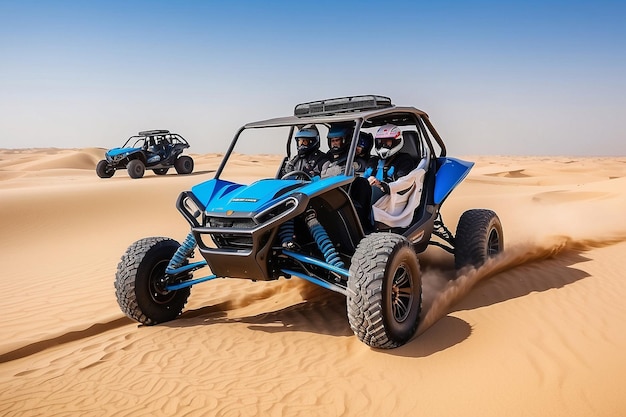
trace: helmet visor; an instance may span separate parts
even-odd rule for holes
[[[391,149],[394,145],[395,139],[391,138],[376,138],[376,146],[378,149],[383,148]]]

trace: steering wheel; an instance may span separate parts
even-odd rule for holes
[[[312,179],[310,175],[306,172],[301,170],[296,170],[287,173],[282,176],[281,179],[286,179],[290,178],[299,179],[303,179],[307,181],[311,181]]]

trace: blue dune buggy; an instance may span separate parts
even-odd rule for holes
[[[165,175],[173,166],[178,174],[189,174],[193,171],[194,163],[192,157],[180,154],[191,145],[181,135],[165,130],[149,130],[139,132],[138,135],[131,136],[121,147],[110,149],[105,154],[105,159],[99,161],[96,167],[96,173],[101,178],[111,178],[117,169],[126,169],[130,177],[135,179],[143,177],[146,169],[151,169],[156,175]]]
[[[371,347],[394,348],[404,344],[414,336],[419,322],[422,299],[421,275],[417,255],[431,245],[436,245],[453,254],[457,269],[470,265],[477,266],[503,250],[502,226],[497,215],[488,209],[472,209],[462,213],[454,235],[444,224],[439,209],[451,192],[467,175],[474,163],[446,156],[445,145],[425,113],[415,108],[394,106],[389,98],[380,96],[353,96],[298,104],[291,116],[249,123],[239,129],[213,178],[181,193],[175,204],[192,228],[182,244],[167,237],[148,237],[133,243],[122,257],[117,269],[115,284],[117,302],[127,316],[145,325],[152,325],[175,319],[181,314],[190,294],[190,287],[201,282],[224,277],[264,281],[298,277],[346,296],[348,321],[356,336]],[[364,209],[358,185],[365,179],[355,173],[354,161],[359,134],[374,132],[378,127],[390,123],[400,127],[404,139],[403,152],[409,153],[423,171],[415,185],[417,203],[408,226],[391,226],[379,221],[366,223],[368,208]],[[285,167],[295,148],[294,133],[304,126],[316,125],[322,133],[335,123],[352,124],[353,134],[345,167],[339,175],[313,179],[304,171],[285,172]],[[275,173],[272,177],[251,182],[242,176],[241,164],[248,164]],[[280,144],[276,166],[271,168],[259,163],[260,157],[269,163],[272,144]],[[210,268],[210,275],[195,277],[194,272],[204,267]],[[196,249],[203,260],[191,262]]]

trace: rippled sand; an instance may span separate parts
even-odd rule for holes
[[[416,416],[622,416],[626,410],[626,399],[622,393],[626,378],[626,278],[626,158],[504,157],[467,157],[477,165],[443,206],[444,221],[453,231],[460,213],[469,208],[492,208],[499,214],[505,230],[505,252],[478,270],[467,270],[455,281],[451,256],[435,247],[420,256],[424,290],[424,306],[419,333],[409,344],[391,351],[373,350],[357,340],[348,326],[344,297],[296,279],[262,283],[225,279],[196,285],[183,315],[177,321],[146,328],[124,317],[115,300],[113,281],[117,263],[128,245],[141,237],[162,236],[183,240],[189,227],[173,205],[179,192],[212,177],[221,155],[194,155],[196,171],[190,176],[148,174],[141,180],[131,180],[124,172],[104,181],[94,174],[103,149],[92,149],[56,149],[0,150],[0,253],[3,300],[0,306],[0,416],[64,415],[97,416]],[[242,177],[275,174],[264,170],[265,155],[241,164]]]

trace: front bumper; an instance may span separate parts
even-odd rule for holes
[[[273,279],[277,270],[272,265],[272,245],[276,238],[280,225],[304,212],[309,198],[302,194],[294,194],[257,213],[204,213],[202,206],[191,192],[185,191],[179,197],[176,206],[190,223],[192,232],[197,242],[199,251],[205,259],[213,274],[223,277],[242,278],[257,280],[268,280]]]

